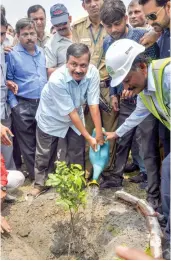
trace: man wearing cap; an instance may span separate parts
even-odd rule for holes
[[[107,140],[114,139],[121,137],[146,119],[151,113],[170,131],[171,128],[170,123],[170,111],[171,105],[170,101],[171,71],[171,57],[149,62],[143,53],[145,49],[143,46],[127,39],[122,39],[112,44],[106,54],[106,65],[112,79],[111,85],[115,86],[122,82],[124,86],[125,92],[132,92],[131,95],[138,95],[136,108],[134,111],[126,120],[115,132],[105,133]],[[153,162],[158,165],[158,173],[153,174],[153,165],[149,166],[151,169],[148,174],[148,181],[147,200],[151,197],[155,200],[160,199],[160,184],[161,188],[162,210],[167,222],[163,243],[163,258],[170,260],[170,171],[169,167],[170,163],[170,153],[164,160],[162,166],[162,172],[160,177],[160,159],[158,145],[153,143],[151,135],[142,136],[142,140],[145,162],[148,162],[151,157],[153,157]]]
[[[72,31],[73,37],[73,42],[82,43],[86,44],[90,48],[91,54],[91,63],[95,65],[98,69],[100,74],[100,92],[103,97],[106,101],[106,104],[111,108],[109,93],[109,76],[105,68],[103,49],[103,39],[106,35],[106,33],[102,23],[100,20],[100,8],[103,2],[102,0],[82,0],[82,5],[84,9],[88,12],[88,16],[81,19],[73,23]],[[117,121],[116,122],[116,117],[117,113],[113,111],[112,109],[110,113],[104,111],[100,106],[101,115],[103,126],[106,130],[111,129],[115,130]],[[85,117],[86,127],[91,134],[94,126],[91,118],[90,113],[85,111]],[[110,150],[110,161],[108,166],[106,170],[110,170],[112,167],[112,162],[114,161],[115,153],[115,142],[111,143]],[[89,173],[91,170],[91,165],[89,161],[88,152],[88,146],[86,146],[86,169]]]
[[[67,8],[62,4],[57,4],[53,6],[52,6],[50,10],[51,20],[52,25],[55,27],[57,32],[51,37],[49,41],[45,46],[46,65],[49,77],[55,70],[64,64],[65,64],[66,60],[66,53],[67,49],[72,43],[72,37],[70,24],[71,20],[71,15],[70,17]]]
[[[145,34],[146,30],[139,28],[133,28],[127,24],[128,18],[126,14],[126,8],[122,0],[106,0],[103,5],[101,9],[101,19],[108,34],[109,34],[104,40],[104,51],[106,52],[111,44],[115,41],[119,39],[126,38],[139,42],[140,38]],[[140,185],[144,187],[147,185],[147,173],[144,165],[140,131],[139,127],[133,129],[117,141],[116,156],[114,167],[110,174],[110,180],[106,179],[101,184],[101,188],[120,187],[122,186],[122,179],[125,167],[132,144],[133,140],[138,140],[137,144],[138,150],[136,157],[136,162],[140,169],[139,175],[130,178],[130,181],[137,183],[144,182]],[[128,99],[122,96],[123,85],[121,85],[116,87],[110,88],[110,94],[112,98],[114,110],[119,110],[119,114],[118,125],[121,125],[125,120],[134,110],[136,106],[136,97],[130,98]],[[145,130],[152,134],[157,127],[157,120],[151,114],[148,120],[147,127],[144,127]],[[156,52],[158,49],[157,45],[151,47],[146,50],[146,56],[155,59],[157,56]],[[158,169],[154,167],[154,173]]]
[[[170,130],[170,116],[169,118],[170,110],[170,75],[171,71],[170,58],[154,61],[148,65],[148,60],[145,55],[137,56],[144,52],[145,48],[132,40],[124,39],[118,41],[110,46],[106,54],[106,63],[107,69],[111,76],[112,77],[111,86],[115,86],[123,81],[123,85],[126,92],[129,90],[131,95],[138,95],[136,109],[114,133],[107,133],[107,139],[121,137],[133,128],[141,123],[142,124],[140,129],[142,133],[142,144],[144,155],[144,159],[148,174],[147,176],[148,182],[148,191],[147,189],[149,203],[153,203],[153,208],[157,209],[160,198],[160,159],[158,139],[154,140],[154,137],[157,136],[157,131],[152,133],[147,132],[144,136],[144,128],[150,128],[151,121],[147,121],[147,125],[143,125],[151,113],[152,113],[154,117],[158,119]]]

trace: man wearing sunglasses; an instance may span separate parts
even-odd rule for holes
[[[158,41],[158,43],[160,50],[160,59],[170,57],[170,1],[166,0],[140,0],[139,2],[142,6],[144,12],[149,24],[154,27],[155,31],[157,27],[161,27],[163,31],[162,35],[161,36]],[[164,157],[166,157],[170,152],[170,132],[161,122],[159,125],[159,133],[160,139],[164,147]]]
[[[70,16],[69,15],[67,8],[62,4],[57,4],[53,6],[52,6],[50,10],[51,20],[52,25],[55,27],[57,32],[53,35],[49,41],[45,46],[46,66],[48,74],[48,78],[56,69],[65,64],[66,60],[66,52],[68,47],[72,44],[71,37],[72,37],[70,24],[71,22],[72,17]]]

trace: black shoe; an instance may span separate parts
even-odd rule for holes
[[[143,172],[140,172],[138,175],[133,177],[129,178],[129,181],[134,183],[138,183],[147,181],[147,174]]]
[[[139,188],[143,190],[146,190],[147,193],[148,186],[148,182],[146,181],[143,182],[140,182],[139,184]]]
[[[160,211],[161,207],[161,200],[159,198],[155,198],[147,197],[147,201],[149,204],[154,210],[155,211],[161,213],[161,209]]]
[[[162,246],[163,254],[163,258],[166,260],[170,260],[170,240],[164,238],[162,241]]]
[[[125,173],[129,173],[139,170],[139,166],[135,164],[133,162],[129,164],[126,164],[124,171]]]
[[[122,179],[118,179],[120,178],[116,179],[112,179],[106,180],[100,184],[100,189],[113,188],[121,188],[122,186]]]

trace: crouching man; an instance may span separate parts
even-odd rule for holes
[[[145,49],[142,45],[127,39],[122,39],[111,45],[106,54],[106,63],[107,69],[111,77],[112,77],[111,86],[116,86],[123,81],[124,89],[124,95],[134,95],[138,94],[136,109],[132,113],[118,129],[114,132],[105,133],[107,137],[107,140],[114,139],[121,137],[131,129],[139,124],[151,114],[160,121],[170,131],[170,88],[171,58],[160,59],[149,63],[143,53]],[[147,200],[155,210],[159,210],[160,204],[160,163],[159,144],[158,139],[154,139],[158,132],[158,127],[152,135],[142,135],[142,141],[145,166],[147,170],[148,189],[147,190],[148,195]],[[154,172],[154,166],[157,165],[156,172]]]
[[[101,145],[104,143],[99,107],[99,86],[100,80],[98,71],[94,65],[89,64],[90,60],[90,53],[88,47],[83,44],[72,44],[67,51],[67,63],[53,73],[44,88],[41,97],[40,102],[36,116],[37,124],[37,129],[36,138],[37,142],[35,162],[35,183],[34,188],[31,193],[35,197],[45,190],[45,183],[48,173],[52,172],[54,167],[54,162],[56,158],[58,139],[67,137],[67,151],[69,163],[80,164],[84,169],[85,158],[84,160],[85,144],[85,138],[94,150],[96,150],[97,143]],[[93,138],[87,131],[84,126],[84,118],[82,105],[87,101],[96,130],[96,138]]]

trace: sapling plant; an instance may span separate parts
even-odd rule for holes
[[[70,254],[71,244],[71,243],[73,236],[76,236],[75,230],[75,226],[76,214],[77,214],[80,207],[85,207],[86,203],[86,192],[84,189],[86,182],[84,178],[84,171],[82,170],[82,166],[78,164],[72,164],[69,166],[67,166],[66,162],[62,162],[56,161],[56,166],[55,173],[51,174],[48,175],[48,179],[46,183],[47,186],[51,186],[54,187],[59,195],[59,199],[56,200],[56,203],[61,206],[62,206],[65,211],[69,211],[70,215],[70,230],[71,228],[69,247],[68,251],[68,255]]]

